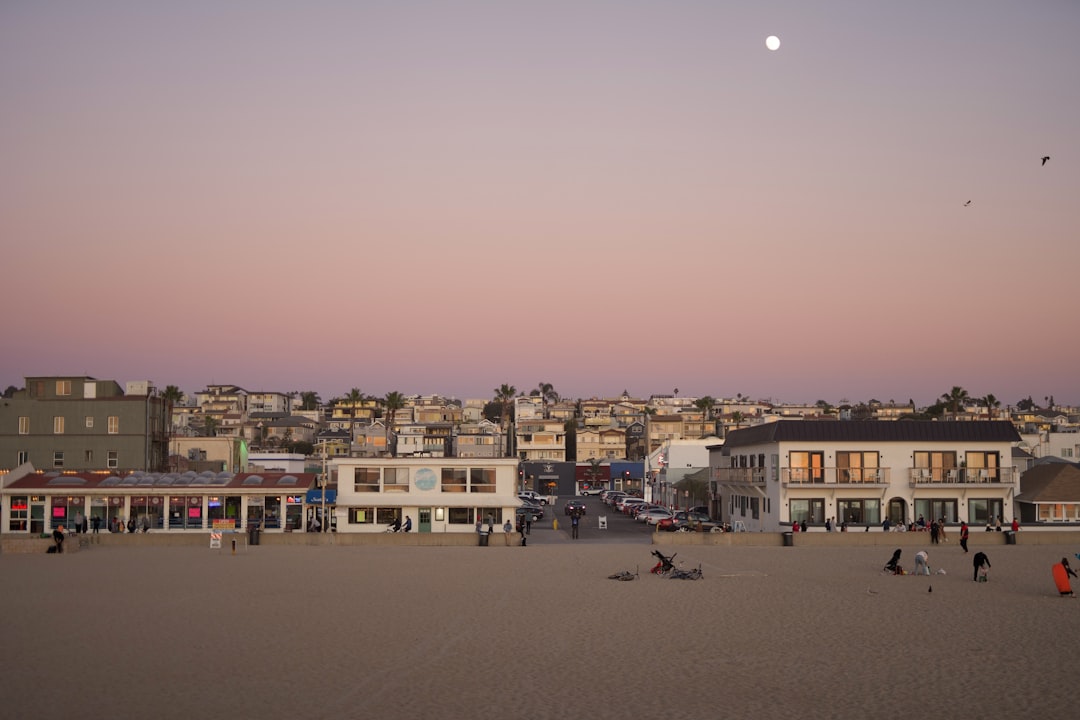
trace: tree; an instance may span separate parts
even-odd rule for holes
[[[401,392],[395,391],[390,391],[385,397],[383,401],[387,414],[387,422],[386,427],[387,439],[387,447],[390,451],[391,457],[395,457],[395,448],[391,446],[389,434],[393,431],[397,412],[405,407],[405,397]]]
[[[516,387],[504,383],[498,388],[494,390],[494,400],[499,404],[500,412],[500,422],[506,441],[506,453],[509,454],[512,446],[509,435],[509,428],[512,417],[513,400],[517,393]]]
[[[173,435],[173,424],[172,415],[175,405],[182,399],[183,394],[177,385],[167,385],[162,392],[161,396],[165,404],[166,440],[166,458],[170,457],[171,453],[171,443]]]
[[[217,419],[211,416],[206,416],[203,423],[204,436],[209,437],[216,437],[216,430],[218,426],[218,422]]]
[[[2,397],[5,398],[13,398],[15,392],[16,392],[20,389],[10,384],[4,391]]]
[[[559,395],[555,390],[553,385],[545,382],[539,383],[537,388],[538,394],[543,400],[545,405],[557,403],[560,400]]]
[[[350,391],[344,400],[350,405],[350,443],[355,436],[355,423],[357,407],[362,404],[366,396],[358,388],[354,387]]]
[[[309,411],[318,409],[321,403],[321,399],[318,393],[313,391],[300,391],[301,404],[300,409]]]
[[[970,399],[968,392],[959,386],[953,386],[949,392],[942,395],[941,399],[947,409],[951,412],[955,414],[960,412],[964,406]]]
[[[314,455],[315,450],[314,446],[311,442],[301,440],[294,443],[290,446],[290,451],[294,453],[299,453],[308,456]]]
[[[694,405],[703,412],[702,437],[706,437],[710,434],[707,428],[708,423],[712,420],[713,409],[717,403],[709,394],[694,401]]]
[[[1001,401],[996,398],[993,394],[987,394],[981,401],[988,408],[988,419],[993,420],[996,418],[996,411],[1001,405]]]

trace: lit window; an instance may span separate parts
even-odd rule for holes
[[[20,435],[24,435],[29,434],[30,418],[27,416],[20,416],[19,418],[18,431]]]
[[[56,383],[56,392],[57,396],[71,396],[71,380],[58,380]]]
[[[54,434],[63,434],[65,429],[65,418],[62,416],[54,416]]]
[[[119,416],[108,416],[108,428],[107,430],[108,434],[119,434]]]

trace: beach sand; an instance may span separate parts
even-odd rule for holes
[[[497,535],[490,548],[257,546],[237,553],[190,547],[94,547],[73,555],[1,555],[3,716],[15,718],[357,718],[383,714],[414,718],[643,718],[685,712],[709,718],[856,718],[931,714],[938,717],[1066,717],[1076,712],[1080,601],[1057,597],[1050,566],[1080,547],[1012,546],[987,549],[992,566],[989,583],[973,583],[971,561],[958,547],[930,548],[930,566],[946,575],[898,577],[881,573],[891,548],[658,547],[689,567],[701,565],[705,578],[695,582],[650,576],[653,546],[642,543],[555,543],[506,548]],[[610,573],[638,569],[641,577],[631,582],[609,580]],[[902,564],[912,568],[915,550],[905,550]]]

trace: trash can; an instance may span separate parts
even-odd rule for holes
[[[249,526],[249,545],[255,546],[260,544],[260,529],[258,525]]]
[[[1010,530],[1011,531],[1005,531],[1005,539],[1007,545],[1016,545],[1016,533]]]
[[[489,546],[489,532],[483,531],[478,534],[479,536],[479,546]]]
[[[783,532],[783,545],[787,547],[793,546],[793,532]]]

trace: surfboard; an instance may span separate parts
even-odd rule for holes
[[[1054,581],[1057,587],[1059,594],[1068,594],[1072,592],[1068,574],[1065,568],[1060,562],[1053,566],[1052,570]]]

